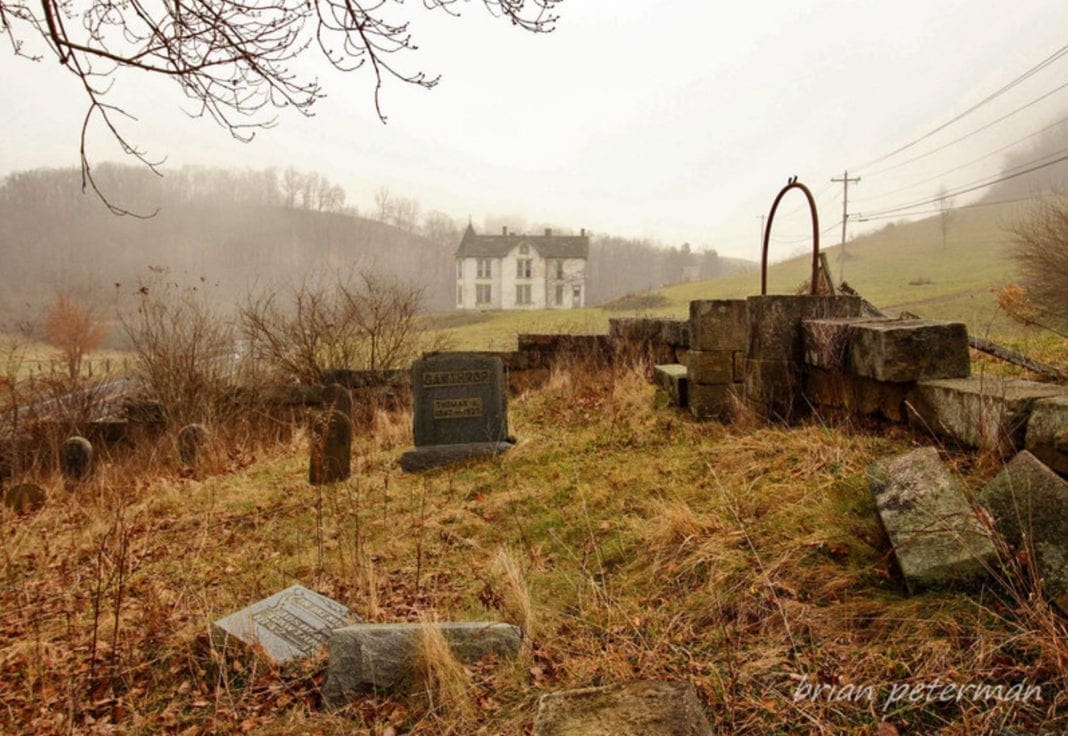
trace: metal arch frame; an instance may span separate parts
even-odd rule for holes
[[[819,244],[819,238],[820,234],[817,208],[813,195],[807,186],[797,181],[797,176],[788,179],[788,183],[779,193],[775,199],[768,216],[767,224],[764,231],[761,266],[761,296],[767,295],[767,265],[770,235],[775,214],[780,203],[786,193],[790,190],[796,188],[801,190],[807,199],[811,213],[813,245],[811,286],[810,293],[814,295],[818,294]]]

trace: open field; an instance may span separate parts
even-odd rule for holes
[[[684,678],[695,684],[717,733],[750,734],[809,732],[874,734],[881,720],[910,733],[973,734],[1006,727],[1046,733],[1068,727],[1068,647],[1064,626],[1041,601],[1030,600],[1026,574],[1012,573],[982,593],[905,595],[863,476],[869,462],[914,446],[911,435],[814,424],[790,430],[694,423],[687,415],[656,408],[654,392],[637,368],[600,372],[577,368],[557,372],[513,402],[512,426],[521,444],[505,458],[419,476],[400,473],[394,462],[410,441],[410,416],[379,414],[372,432],[356,439],[353,480],[319,491],[307,485],[304,437],[277,448],[229,448],[211,475],[194,477],[180,471],[166,442],[142,448],[140,457],[107,461],[96,481],[68,492],[48,477],[48,504],[32,518],[5,516],[0,601],[0,731],[7,733],[515,734],[528,732],[541,693],[640,678]],[[370,622],[499,618],[525,626],[529,644],[518,662],[468,668],[460,694],[420,691],[393,697],[366,695],[335,715],[318,708],[323,661],[285,672],[245,658],[221,659],[206,645],[211,621],[297,581],[333,597]],[[882,705],[893,683],[1033,683],[1042,687],[1042,702]],[[876,702],[793,701],[797,686],[815,681],[875,687]],[[994,471],[994,464],[948,453],[954,470],[973,491]],[[516,563],[524,578],[517,589],[501,576],[501,559]]]

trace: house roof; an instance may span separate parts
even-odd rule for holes
[[[572,236],[562,236],[547,234],[543,236],[514,234],[480,235],[475,232],[469,223],[456,252],[456,257],[488,257],[497,258],[502,257],[521,244],[526,243],[544,258],[588,258],[589,240],[588,235]]]

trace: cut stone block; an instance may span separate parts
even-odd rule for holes
[[[212,628],[212,640],[215,648],[222,648],[230,640],[237,640],[249,646],[260,646],[264,654],[279,663],[313,656],[334,630],[352,623],[353,617],[347,607],[297,584],[216,621]]]
[[[764,419],[790,421],[808,413],[809,405],[803,394],[804,352],[802,320],[853,317],[860,315],[861,301],[857,296],[783,295],[750,296],[746,301],[747,317],[747,355],[745,385],[746,401]]]
[[[746,356],[745,351],[733,351],[733,382],[738,383],[744,382],[745,378],[745,374]]]
[[[878,416],[897,422],[905,421],[907,417],[905,403],[913,384],[882,382],[867,378],[816,367],[810,367],[806,376],[804,393],[814,404],[855,414]]]
[[[987,486],[980,494],[980,501],[994,518],[999,532],[1012,544],[1033,550],[1039,571],[1045,583],[1047,593],[1062,611],[1068,613],[1068,484],[1027,450],[1017,454]]]
[[[483,443],[467,443],[447,445],[432,445],[410,449],[403,453],[400,460],[401,468],[407,472],[419,472],[471,460],[494,457],[505,453],[514,447],[514,442],[485,442]]]
[[[1025,447],[1026,426],[1033,406],[1041,399],[1068,396],[1068,388],[1022,380],[1008,380],[996,377],[983,376],[968,378],[919,381],[910,396],[910,421],[923,428],[975,448],[996,450],[1005,456]]]
[[[417,673],[419,644],[424,625],[411,623],[396,624],[360,624],[339,629],[330,637],[328,670],[323,689],[324,702],[339,707],[354,693],[370,690],[392,691],[409,686]],[[520,628],[508,624],[493,622],[436,623],[456,659],[463,663],[472,663],[491,653],[501,657],[514,657],[520,649],[522,638]]]
[[[689,379],[692,383],[711,384],[709,385],[734,383],[734,351],[724,350],[689,350],[687,354],[687,370]]]
[[[895,554],[910,591],[942,587],[971,582],[983,576],[996,564],[997,556],[994,546],[960,488],[932,447],[919,449],[872,466],[868,472],[869,483],[881,520],[893,546]]]
[[[533,731],[534,736],[711,736],[712,732],[692,683],[678,681],[640,681],[606,687],[586,688],[547,694],[541,697]]]
[[[688,347],[688,322],[684,320],[672,319],[665,319],[661,321],[662,329],[660,339],[665,343],[673,347]]]
[[[728,422],[733,419],[737,403],[740,398],[736,384],[725,384],[715,385],[691,383],[688,387],[688,404],[692,415],[698,419],[712,419],[723,422]]]
[[[1042,462],[1061,475],[1068,476],[1068,396],[1039,400],[1034,403],[1027,425],[1025,440],[1026,449]]]
[[[694,350],[745,350],[746,338],[746,300],[738,299],[731,300],[696,300],[690,302],[690,340],[689,349]]]
[[[682,407],[687,406],[688,390],[688,375],[686,366],[679,364],[662,364],[654,367],[654,373],[656,384],[666,392],[672,405]]]

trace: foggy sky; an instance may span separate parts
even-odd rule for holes
[[[374,190],[381,186],[462,219],[509,213],[575,228],[716,248],[724,255],[757,258],[759,219],[789,175],[797,174],[819,195],[821,223],[830,227],[841,217],[841,187],[828,182],[848,167],[863,178],[850,192],[851,212],[871,211],[927,196],[998,172],[999,155],[899,193],[893,191],[945,172],[1068,114],[1068,90],[937,156],[882,173],[877,171],[908,156],[860,169],[864,164],[955,116],[1065,43],[1068,7],[1064,0],[935,0],[719,3],[684,0],[568,0],[555,33],[535,36],[492,18],[475,2],[458,18],[422,11],[422,2],[411,2],[412,33],[420,49],[396,61],[405,68],[442,74],[440,86],[429,91],[387,82],[381,102],[390,122],[383,126],[374,114],[369,73],[340,74],[309,58],[307,68],[317,70],[327,94],[310,119],[282,110],[278,125],[243,145],[209,120],[183,116],[192,106],[171,85],[136,74],[120,79],[113,96],[139,119],[124,130],[152,156],[167,159],[162,171],[185,164],[259,168],[292,166],[321,172],[347,189],[349,201],[368,213]],[[15,58],[6,43],[0,50],[0,175],[30,167],[78,166],[78,135],[87,104],[75,80],[49,56],[41,64]],[[978,127],[1066,81],[1067,58],[908,153],[912,156]],[[807,220],[797,212],[776,222],[776,249],[789,252],[807,232]],[[90,138],[93,160],[123,160],[109,139],[98,130]]]

